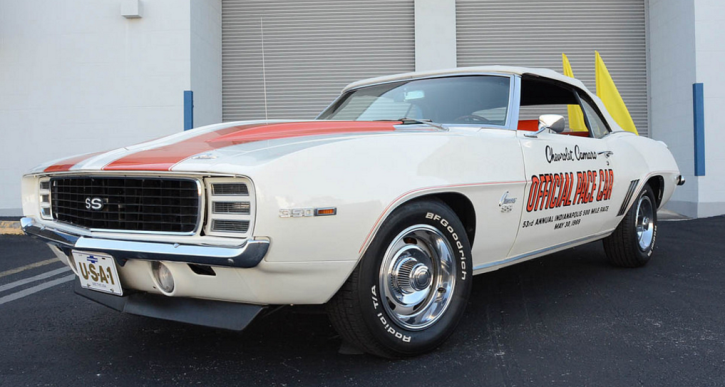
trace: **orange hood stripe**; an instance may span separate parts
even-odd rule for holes
[[[207,133],[172,144],[131,154],[112,162],[104,167],[103,170],[146,171],[168,171],[176,164],[197,154],[235,145],[259,141],[296,137],[337,134],[394,131],[396,126],[400,122],[366,122],[314,121],[312,122],[302,122],[236,126]]]
[[[58,172],[67,171],[77,164],[93,157],[101,154],[106,152],[96,152],[94,153],[81,155],[64,159],[61,161],[46,168],[43,172]]]

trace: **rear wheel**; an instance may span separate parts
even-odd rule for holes
[[[604,246],[607,257],[612,265],[623,267],[640,267],[645,265],[650,259],[655,247],[657,228],[657,208],[654,193],[648,183],[643,188],[634,203],[612,235],[604,239]]]
[[[328,311],[332,324],[344,340],[366,352],[388,358],[418,355],[434,349],[445,341],[453,331],[464,311],[471,287],[471,267],[470,246],[462,223],[448,206],[438,200],[421,200],[406,204],[392,213],[381,227],[360,263],[343,286],[328,304]]]

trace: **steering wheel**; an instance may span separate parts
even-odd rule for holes
[[[481,116],[473,114],[469,114],[471,115],[464,115],[459,117],[455,119],[456,122],[461,121],[465,122],[466,123],[470,122],[471,123],[476,123],[491,124],[491,121]]]

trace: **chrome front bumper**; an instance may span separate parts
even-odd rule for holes
[[[65,253],[69,255],[72,249],[91,252],[106,253],[113,256],[119,266],[124,266],[127,260],[134,259],[157,261],[171,261],[213,266],[219,266],[241,268],[249,268],[257,266],[267,253],[269,246],[269,240],[248,240],[243,246],[234,248],[213,246],[185,245],[179,244],[129,241],[90,237],[77,235],[42,225],[38,225],[34,219],[26,217],[21,219],[21,226],[25,234],[41,239],[60,248]]]

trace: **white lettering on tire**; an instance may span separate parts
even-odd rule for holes
[[[446,219],[438,215],[431,212],[426,213],[426,219],[430,219],[434,221],[440,221],[440,223],[451,235],[451,236],[456,243],[456,247],[460,256],[461,276],[461,280],[466,280],[467,276],[466,267],[466,257],[464,249],[462,244],[459,240],[459,237],[453,228]]]
[[[647,256],[650,257],[653,253],[655,245],[657,234],[657,226],[655,223],[653,230],[653,235],[651,245],[648,252],[647,251]]]
[[[411,336],[404,335],[404,334],[395,330],[387,321],[382,312],[377,313],[378,318],[386,332],[392,335],[396,338],[403,341],[408,343],[411,342]],[[376,290],[376,286],[375,285],[371,287],[373,307],[377,310],[379,303]]]

